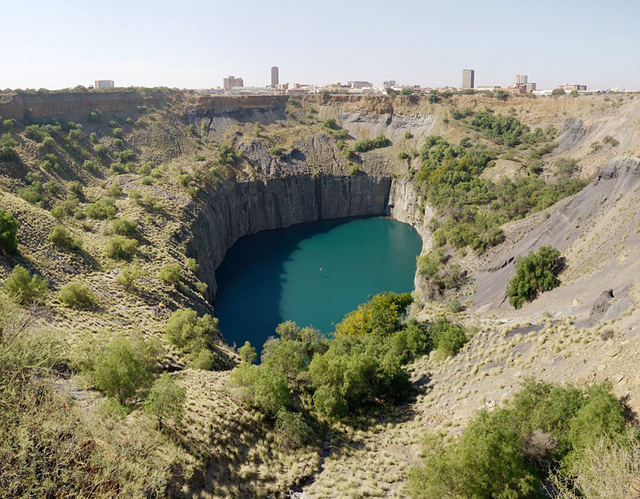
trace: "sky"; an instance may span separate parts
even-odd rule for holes
[[[378,86],[385,80],[431,87],[461,85],[462,68],[474,68],[476,85],[510,85],[518,74],[525,74],[540,88],[552,89],[563,83],[581,83],[592,89],[640,90],[640,0],[539,0],[528,2],[493,0],[323,0],[319,1],[195,0],[0,0],[3,42],[0,51],[0,88],[64,88],[92,84],[95,79],[114,79],[116,86],[163,86],[183,88],[208,88],[221,86],[224,76],[243,77],[245,86],[268,86],[271,66],[280,67],[280,82],[324,84],[364,79]]]

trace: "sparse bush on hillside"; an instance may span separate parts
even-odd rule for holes
[[[558,270],[558,260],[560,257],[560,252],[556,249],[550,246],[542,246],[537,253],[531,252],[527,256],[519,258],[516,263],[516,274],[509,283],[506,292],[509,302],[517,309],[521,308],[524,303],[528,301],[532,301],[542,292],[548,291],[560,285],[560,281],[557,276]]]
[[[390,145],[390,141],[383,134],[379,134],[381,135],[376,136],[373,140],[367,139],[360,140],[354,143],[353,149],[358,152],[365,152],[377,148],[381,148],[386,147]]]
[[[19,157],[18,153],[13,149],[18,145],[15,141],[11,139],[11,135],[7,133],[0,136],[0,161],[15,162],[19,162]]]
[[[87,217],[100,220],[107,219],[111,219],[115,216],[116,212],[115,201],[111,198],[104,198],[99,201],[92,203],[85,207],[84,212]]]
[[[162,429],[168,419],[172,419],[174,426],[179,426],[181,423],[186,397],[186,389],[177,384],[169,374],[165,372],[160,377],[156,379],[147,396],[144,403],[144,409],[147,414],[156,420],[159,429]]]
[[[90,291],[87,287],[75,282],[70,282],[61,289],[59,293],[59,298],[66,306],[77,309],[93,309],[97,304],[97,298],[95,294]]]
[[[9,276],[3,283],[2,289],[19,304],[26,305],[30,303],[42,301],[45,297],[49,289],[49,284],[46,280],[35,275],[31,276],[28,270],[20,265],[16,265]]]
[[[54,244],[59,248],[64,250],[75,251],[82,249],[83,243],[82,238],[78,237],[73,237],[65,227],[61,226],[56,226],[51,232],[49,237],[50,241]]]
[[[122,128],[113,128],[113,137],[116,139],[123,139],[124,134]]]
[[[429,333],[434,346],[437,350],[441,357],[447,357],[452,356],[458,353],[468,340],[466,336],[464,328],[458,325],[450,323],[447,319],[440,319],[432,324],[429,328]]]
[[[58,205],[53,207],[50,211],[51,215],[57,220],[59,221],[63,219],[66,215],[66,211],[63,206]]]
[[[123,268],[120,273],[116,276],[115,280],[117,284],[121,285],[127,291],[131,291],[135,287],[135,283],[142,273],[142,270],[139,265],[135,264]]]
[[[130,260],[138,249],[138,241],[117,235],[109,238],[104,250],[106,256],[113,259],[122,260]]]
[[[122,185],[118,182],[112,182],[109,186],[108,191],[109,197],[116,199],[120,197],[122,195],[123,191]]]
[[[112,222],[108,232],[111,234],[130,237],[130,238],[134,238],[138,236],[138,225],[137,223],[125,218],[115,218]]]
[[[23,199],[28,202],[32,204],[38,204],[42,202],[44,198],[44,190],[41,181],[34,181],[30,186],[23,188],[18,191],[18,195]]]
[[[13,254],[17,253],[18,245],[17,234],[19,223],[13,215],[12,213],[6,212],[0,209],[0,249],[7,254]]]
[[[295,450],[303,446],[308,440],[311,434],[311,430],[305,420],[303,415],[299,413],[290,412],[286,410],[280,410],[277,414],[275,426],[278,442],[278,446],[285,451]]]
[[[179,284],[182,278],[182,272],[179,264],[166,264],[159,270],[157,275],[159,279],[167,284],[175,286]]]

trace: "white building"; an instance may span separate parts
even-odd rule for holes
[[[115,87],[114,82],[113,80],[95,80],[95,83],[94,88],[96,89],[113,88]]]

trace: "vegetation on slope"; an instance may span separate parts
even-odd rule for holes
[[[610,392],[610,386],[599,385],[588,388],[556,385],[529,380],[505,407],[491,412],[481,411],[463,432],[460,439],[447,445],[441,437],[431,436],[426,444],[423,464],[410,472],[408,486],[411,496],[417,498],[445,497],[460,498],[518,498],[545,497],[543,483],[550,473],[556,473],[557,484],[572,488],[571,478],[584,462],[590,460],[591,452],[603,439],[614,444],[628,443],[623,407]],[[563,473],[569,480],[564,482],[557,473]],[[630,444],[637,446],[637,441]]]

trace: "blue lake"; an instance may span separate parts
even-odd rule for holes
[[[214,309],[219,321],[219,328],[229,344],[243,345],[247,340],[259,350],[266,339],[275,334],[275,326],[286,320],[293,320],[300,326],[312,326],[329,335],[346,314],[368,300],[370,296],[384,291],[407,292],[412,290],[417,256],[420,252],[422,244],[420,237],[412,227],[389,218],[373,217],[354,219],[337,219],[297,225],[284,229],[265,231],[241,238],[229,251],[216,273],[218,288]]]

